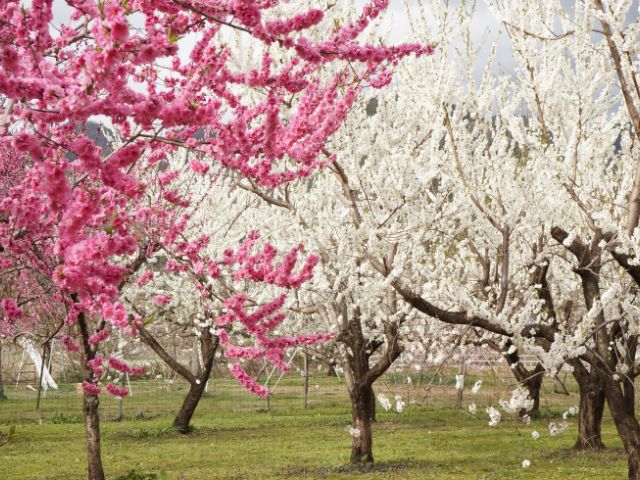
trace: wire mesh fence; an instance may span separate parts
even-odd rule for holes
[[[260,398],[249,393],[232,378],[220,376],[210,379],[196,414],[208,411],[223,411],[241,413],[245,411],[270,411],[286,414],[301,410],[330,408],[334,411],[343,410],[347,416],[350,412],[350,401],[343,377],[312,374],[306,379],[295,368],[272,384],[272,392],[268,398]],[[452,369],[419,372],[398,370],[379,379],[374,386],[375,393],[389,398],[393,406],[397,395],[408,409],[426,405],[453,408],[460,405],[466,409],[472,402],[478,409],[497,404],[500,399],[508,400],[516,381],[507,369],[482,369],[466,372],[462,395],[456,387],[456,371]],[[17,424],[30,422],[70,423],[82,421],[82,390],[80,384],[74,383],[59,384],[57,389],[44,390],[37,409],[38,390],[28,381],[5,385],[5,393],[8,399],[0,402],[0,424]],[[121,400],[106,394],[101,396],[101,418],[105,421],[124,419],[147,419],[176,414],[188,391],[188,383],[177,378],[124,382],[130,394]],[[577,388],[568,377],[560,390],[552,379],[545,380],[541,393],[541,410],[557,410],[578,404]],[[480,379],[483,386],[475,394],[471,392],[473,386]]]

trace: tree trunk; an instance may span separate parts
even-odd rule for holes
[[[351,464],[373,463],[371,419],[373,415],[372,408],[372,402],[373,391],[371,385],[359,385],[350,392],[352,404],[352,426],[355,431],[352,435],[352,443]],[[375,402],[375,397],[373,397],[373,402]]]
[[[377,407],[375,394],[371,385],[369,388],[370,392],[367,394],[369,399],[370,404],[369,411],[370,418],[372,422],[376,422],[377,421],[376,416]]]
[[[536,373],[525,380],[523,384],[526,388],[528,392],[529,396],[533,401],[533,407],[528,411],[523,409],[519,412],[521,417],[528,414],[532,417],[538,417],[540,414],[540,393],[542,385],[543,379],[543,375],[537,372],[536,368]]]
[[[572,373],[579,386],[580,396],[578,423],[578,438],[574,447],[576,449],[604,449],[605,447],[601,439],[601,424],[604,410],[605,400],[605,394],[600,382],[600,378],[592,364],[588,370],[586,365],[581,361],[576,359],[568,363],[574,368]]]
[[[177,415],[174,420],[173,427],[181,433],[186,434],[191,431],[190,422],[193,415],[205,391],[207,382],[209,380],[215,360],[215,355],[218,345],[218,337],[213,337],[207,329],[200,337],[200,342],[201,348],[204,354],[204,365],[197,370],[197,375],[190,383],[190,388]]]
[[[626,395],[628,389],[623,390],[623,386],[611,378],[604,377],[602,379],[607,402],[618,433],[623,443],[627,455],[628,465],[628,480],[640,480],[640,425],[635,417],[634,400],[634,395]]]
[[[2,374],[2,346],[0,343],[0,401],[4,400],[8,399],[7,398],[4,391],[4,386]]]
[[[83,393],[83,410],[85,422],[85,428],[87,445],[88,461],[88,480],[104,480],[105,478],[101,457],[100,435],[99,416],[98,410],[99,402],[98,397]]]
[[[523,408],[519,411],[519,415],[522,417],[528,414],[532,417],[536,417],[540,416],[540,393],[543,381],[543,376],[546,369],[538,362],[533,370],[526,369],[516,351],[513,353],[504,355],[508,362],[516,366],[512,370],[513,374],[520,384],[526,388],[529,396],[533,401],[533,407],[528,411]]]
[[[611,408],[615,424],[627,454],[628,466],[628,480],[640,480],[640,426],[634,417],[625,412],[620,412],[614,413]]]
[[[199,385],[195,382],[191,383],[189,391],[185,398],[179,411],[173,422],[173,427],[181,433],[186,434],[191,431],[190,424],[191,419],[195,411],[204,392],[206,384],[206,380],[203,380]]]
[[[597,382],[582,382],[579,384],[580,390],[580,397],[578,417],[578,438],[573,449],[584,450],[600,450],[605,448],[601,438],[601,424],[604,410],[605,400],[605,396],[603,391],[600,387]]]

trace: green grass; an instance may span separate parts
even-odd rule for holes
[[[379,420],[374,427],[374,453],[377,465],[368,471],[356,471],[348,465],[351,439],[345,430],[350,421],[349,403],[344,387],[333,378],[315,377],[310,380],[309,409],[303,409],[300,378],[285,378],[276,389],[268,412],[266,401],[246,394],[232,379],[215,379],[208,394],[201,402],[194,420],[195,432],[186,437],[168,428],[186,390],[184,383],[136,382],[133,386],[134,395],[124,400],[125,421],[115,422],[117,402],[108,395],[101,396],[102,437],[103,457],[108,479],[178,480],[307,478],[346,479],[508,479],[617,480],[626,476],[626,460],[609,418],[605,419],[603,437],[610,450],[600,453],[575,453],[570,448],[575,440],[576,418],[570,419],[571,427],[559,437],[549,437],[546,419],[535,420],[528,427],[518,420],[506,418],[495,428],[488,427],[484,407],[509,396],[505,383],[486,381],[476,396],[466,395],[464,404],[474,401],[478,406],[478,416],[443,407],[454,403],[455,391],[452,387],[436,387],[425,394],[424,385],[432,379],[414,378],[411,385],[403,385],[401,376],[376,387],[388,396],[400,392],[409,406],[402,415],[378,411]],[[16,433],[8,440],[0,434],[0,480],[72,480],[85,478],[86,461],[80,397],[73,386],[62,386],[58,392],[49,392],[42,400],[40,411],[35,410],[35,394],[25,389],[7,389],[10,400],[0,403],[0,433],[7,434],[14,425]],[[542,397],[542,408],[544,416],[559,416],[568,406],[577,404],[577,395],[556,395],[548,385]],[[531,460],[531,467],[525,471],[520,465],[525,458]],[[540,431],[541,438],[535,441],[530,437],[533,429]],[[132,469],[136,475],[126,477]]]
[[[314,408],[306,410],[264,412],[247,410],[242,412],[208,406],[196,419],[194,434],[185,437],[168,429],[171,417],[165,415],[148,420],[133,420],[103,423],[103,457],[108,478],[114,479],[134,469],[140,472],[166,473],[166,479],[185,480],[288,478],[365,479],[619,479],[625,477],[626,461],[609,421],[604,426],[604,440],[610,448],[608,452],[587,454],[571,452],[570,448],[574,440],[574,431],[570,430],[558,437],[548,437],[545,420],[534,421],[529,427],[512,420],[502,421],[497,428],[488,428],[484,414],[475,419],[464,412],[429,406],[408,408],[403,415],[381,412],[374,428],[374,451],[377,466],[367,472],[357,472],[347,466],[351,439],[345,431],[349,416],[343,407]],[[0,449],[0,478],[4,480],[83,479],[85,470],[84,433],[82,423],[44,423],[19,424],[15,437]],[[542,435],[538,441],[531,440],[530,432],[536,428]],[[529,459],[533,465],[525,471],[521,466],[523,458]]]

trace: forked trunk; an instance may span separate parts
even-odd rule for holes
[[[88,480],[104,480],[105,478],[101,457],[100,435],[99,416],[98,410],[99,404],[99,400],[97,396],[89,395],[85,392],[83,395],[83,410],[85,422],[85,426],[88,460]]]
[[[603,391],[597,382],[588,382],[579,384],[580,390],[580,396],[578,418],[578,438],[573,448],[580,450],[600,450],[605,448],[601,438],[601,426],[605,403],[605,396]]]
[[[366,385],[355,388],[351,393],[352,409],[352,443],[351,464],[373,463],[371,422],[373,414],[372,407],[372,401],[373,391],[370,385]]]
[[[190,432],[190,421],[205,391],[206,381],[203,381],[199,384],[195,382],[191,383],[189,391],[185,398],[179,411],[173,422],[173,427],[181,433],[186,434]]]

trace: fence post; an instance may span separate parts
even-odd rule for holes
[[[461,351],[461,360],[459,370],[459,374],[457,375],[456,388],[457,386],[456,407],[458,409],[462,409],[463,395],[465,380],[466,368],[464,355]]]
[[[122,397],[117,398],[118,408],[118,412],[117,416],[116,421],[122,421],[123,419],[123,401]],[[124,374],[120,374],[120,387],[124,389],[125,383],[125,378]]]
[[[44,343],[43,351],[41,365],[38,385],[36,405],[36,410],[39,410],[41,399],[42,389],[42,385],[44,373],[45,364],[48,350],[49,350],[49,343],[48,341]]]
[[[304,355],[304,408],[307,409],[308,407],[308,389],[309,383],[308,358],[308,354],[305,350]]]

